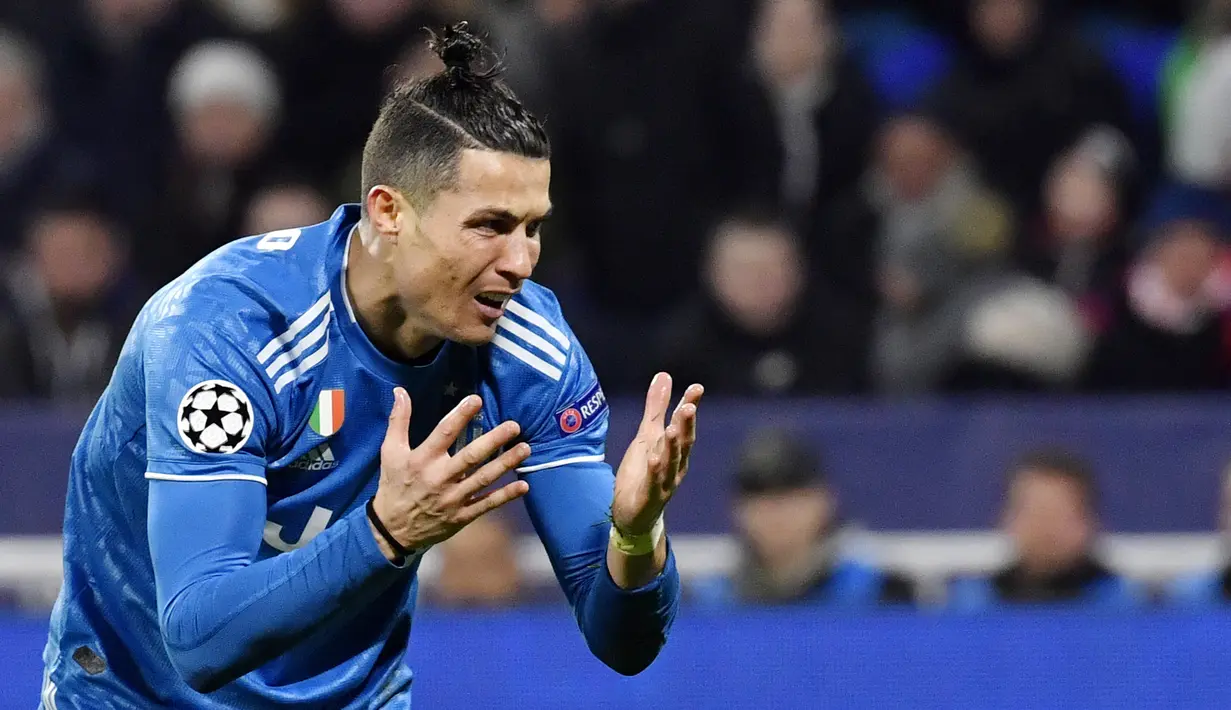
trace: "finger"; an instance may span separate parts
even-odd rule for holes
[[[502,454],[494,460],[489,462],[470,476],[461,481],[458,486],[458,492],[463,500],[468,501],[508,472],[511,471],[528,458],[531,452],[530,445],[523,442]]]
[[[397,386],[394,390],[394,403],[388,419],[388,427],[384,442],[388,445],[399,450],[409,449],[409,432],[411,409],[411,404],[409,396],[403,388]]]
[[[699,405],[700,400],[704,394],[704,388],[701,384],[694,383],[687,388],[681,401],[680,406],[687,404]]]
[[[671,395],[672,383],[670,375],[666,373],[658,373],[653,379],[648,390],[643,418],[640,427],[641,434],[660,433],[665,425],[664,422]]]
[[[472,503],[462,508],[460,516],[464,523],[469,523],[481,516],[525,495],[529,491],[529,486],[525,481],[517,480],[479,497]]]
[[[681,465],[682,443],[682,430],[674,423],[667,429],[666,438],[666,456],[667,462],[659,480],[659,485],[673,485]]]
[[[469,395],[456,405],[437,425],[420,447],[436,453],[446,453],[455,442],[468,423],[482,409],[482,402],[480,397],[476,395]]]
[[[678,487],[687,473],[690,459],[691,451],[696,440],[697,410],[695,404],[687,403],[680,408],[680,416],[683,421],[681,443],[681,457],[678,469],[675,474],[674,486]]]
[[[487,461],[503,446],[507,444],[517,437],[520,432],[520,427],[518,423],[513,421],[506,421],[490,431],[485,433],[468,444],[452,458],[452,465],[451,472],[455,475],[463,475],[470,472]]]

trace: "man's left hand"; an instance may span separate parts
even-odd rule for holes
[[[694,384],[689,387],[667,423],[666,416],[672,393],[672,379],[668,373],[658,373],[652,381],[647,396],[644,414],[635,438],[626,451],[616,475],[612,512],[613,523],[619,534],[635,536],[649,533],[687,473],[690,454],[696,439],[696,421],[698,404],[704,392],[702,385]]]

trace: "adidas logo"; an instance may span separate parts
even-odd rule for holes
[[[310,471],[321,471],[336,468],[338,464],[327,441],[310,450],[292,463],[289,468]]]

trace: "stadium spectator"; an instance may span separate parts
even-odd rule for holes
[[[743,444],[735,477],[737,496],[734,514],[743,554],[732,576],[702,578],[689,590],[693,601],[708,605],[801,603],[850,608],[863,608],[886,604],[911,604],[915,598],[914,585],[906,577],[878,569],[848,554],[842,547],[836,494],[828,480],[816,452],[792,434],[774,429],[754,431]]]
[[[134,289],[126,269],[126,239],[119,226],[101,206],[99,200],[84,190],[73,190],[49,199],[33,216],[21,255],[9,266],[0,291],[0,396],[48,398],[78,404],[92,403],[106,386],[127,332],[140,305],[140,290]]]
[[[1231,190],[1231,129],[1226,118],[1231,112],[1231,4],[1225,0],[1206,0],[1198,6],[1186,38],[1173,50],[1168,66],[1169,72],[1164,94],[1168,162],[1171,174],[1177,181],[1214,190]]]
[[[1225,242],[1231,230],[1231,213],[1222,197],[1198,189],[1179,187],[1166,189],[1158,196],[1142,227],[1147,242],[1131,268],[1110,327],[1101,337],[1092,356],[1087,382],[1091,388],[1107,391],[1187,391],[1225,388],[1231,380],[1231,259]]]
[[[67,140],[87,152],[92,162],[106,167],[106,188],[123,211],[122,216],[137,227],[149,228],[137,221],[146,215],[149,202],[163,195],[159,169],[165,160],[167,147],[172,144],[172,128],[165,104],[165,91],[173,66],[190,46],[216,33],[220,28],[198,3],[183,0],[84,0],[72,3],[42,3],[45,12],[48,6],[59,6],[60,19],[53,25],[40,22],[42,32],[38,37],[48,54],[55,111]]]
[[[948,604],[955,610],[972,611],[1024,604],[1071,604],[1110,609],[1129,609],[1145,604],[1146,596],[1141,586],[1115,573],[1098,560],[1094,547],[1098,528],[1096,483],[1088,461],[1064,451],[1040,451],[1025,456],[1013,467],[1009,479],[1003,521],[1004,531],[1010,540],[1015,557],[1011,564],[988,578],[958,578],[951,583]]]
[[[1074,300],[1061,289],[1028,277],[1012,277],[974,303],[964,321],[962,342],[953,364],[939,380],[937,389],[945,394],[996,391],[1055,392],[1072,390],[1079,385],[1093,340]]]
[[[1107,123],[1129,133],[1132,123],[1131,107],[1119,79],[1093,50],[1083,44],[1069,26],[1055,20],[1047,0],[970,0],[958,40],[960,49],[955,66],[928,100],[943,122],[973,154],[981,172],[991,185],[1011,199],[1018,213],[1028,218],[1037,213],[1040,186],[1053,160],[1093,128]]]
[[[19,35],[0,25],[0,253],[16,248],[31,204],[51,180],[57,168],[58,152],[52,111],[45,95],[45,63],[37,48]]]
[[[194,47],[177,66],[169,88],[168,101],[175,118],[177,154],[165,165],[164,197],[159,204],[159,228],[139,250],[141,271],[159,287],[215,248],[241,235],[244,208],[257,188],[282,111],[282,99],[276,74],[267,60],[245,44],[228,41],[211,41]]]
[[[877,294],[872,362],[873,380],[882,392],[900,394],[933,389],[960,350],[965,316],[977,297],[1001,276],[1013,235],[1013,221],[1005,201],[983,185],[961,149],[934,121],[912,114],[891,120],[880,136],[878,157],[863,191],[840,214],[826,236],[833,252],[866,253],[858,259],[871,265],[866,275]],[[857,276],[835,276],[850,281]]]
[[[439,559],[439,574],[424,594],[427,605],[443,607],[497,607],[513,605],[520,601],[523,590],[523,576],[519,568],[512,533],[506,519],[497,513],[477,520],[441,545],[434,553]]]
[[[843,302],[822,292],[808,284],[806,263],[799,238],[784,219],[752,212],[727,217],[713,231],[705,257],[703,294],[683,304],[664,322],[657,358],[652,358],[682,380],[704,382],[709,393],[742,396],[852,393],[860,390],[866,378],[863,366],[866,342],[860,339],[860,326]]]
[[[718,110],[729,114],[728,120],[738,126],[730,150],[741,151],[746,184],[741,192],[782,206],[798,225],[805,226],[815,218],[815,211],[853,188],[865,169],[879,117],[878,99],[865,75],[843,46],[840,28],[824,0],[761,0],[757,7],[749,67],[740,77],[750,86],[723,96],[740,100]]]
[[[391,73],[408,43],[426,40],[425,28],[440,28],[446,23],[417,0],[326,0],[306,6],[296,22],[294,42],[277,59],[286,99],[286,115],[296,117],[282,125],[279,153],[316,184],[321,184],[355,199],[360,151],[385,94]]]
[[[262,234],[281,229],[286,229],[314,224],[327,220],[331,213],[330,202],[314,186],[293,180],[272,182],[255,193],[248,205],[241,234],[250,235]]]
[[[1170,581],[1166,586],[1164,592],[1164,601],[1169,605],[1186,608],[1205,608],[1222,607],[1231,603],[1231,563],[1225,562],[1220,568],[1211,571],[1182,575]],[[1219,528],[1224,545],[1231,540],[1231,461],[1224,468],[1221,479],[1221,491],[1219,521]]]
[[[1112,305],[1121,285],[1127,259],[1129,231],[1137,200],[1139,173],[1134,150],[1126,137],[1111,128],[1092,132],[1060,157],[1050,169],[1043,187],[1043,206],[1041,215],[1021,242],[1020,259],[1029,272],[1041,279],[1060,288],[1077,301],[1092,332],[1098,332],[1106,327]]]
[[[556,213],[545,233],[545,260],[559,259],[566,244],[576,264],[549,270],[569,274],[590,302],[593,315],[571,319],[609,389],[616,391],[641,387],[621,377],[627,343],[645,337],[664,308],[695,292],[702,245],[715,214],[730,205],[743,171],[730,126],[714,110],[715,103],[741,100],[725,96],[739,88],[732,80],[739,45],[717,28],[724,13],[712,3],[689,0],[606,0],[594,3],[582,26],[564,42],[550,49],[547,65],[552,71],[547,127],[553,144],[552,191]],[[545,279],[552,288],[566,289],[559,281]]]

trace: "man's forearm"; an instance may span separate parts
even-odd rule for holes
[[[593,653],[608,666],[625,675],[635,675],[650,665],[663,647],[678,610],[681,585],[673,554],[665,535],[652,554],[631,556],[619,551],[611,542],[606,551],[606,563],[595,570],[595,578],[579,614],[582,630]]]
[[[193,687],[206,693],[251,671],[292,646],[337,612],[380,594],[402,571],[388,563],[377,545],[362,508],[331,525],[304,547],[256,563],[238,559],[237,551],[220,544],[221,553],[208,559],[177,554],[170,539],[152,545],[159,571],[161,627],[170,656],[179,671]]]

